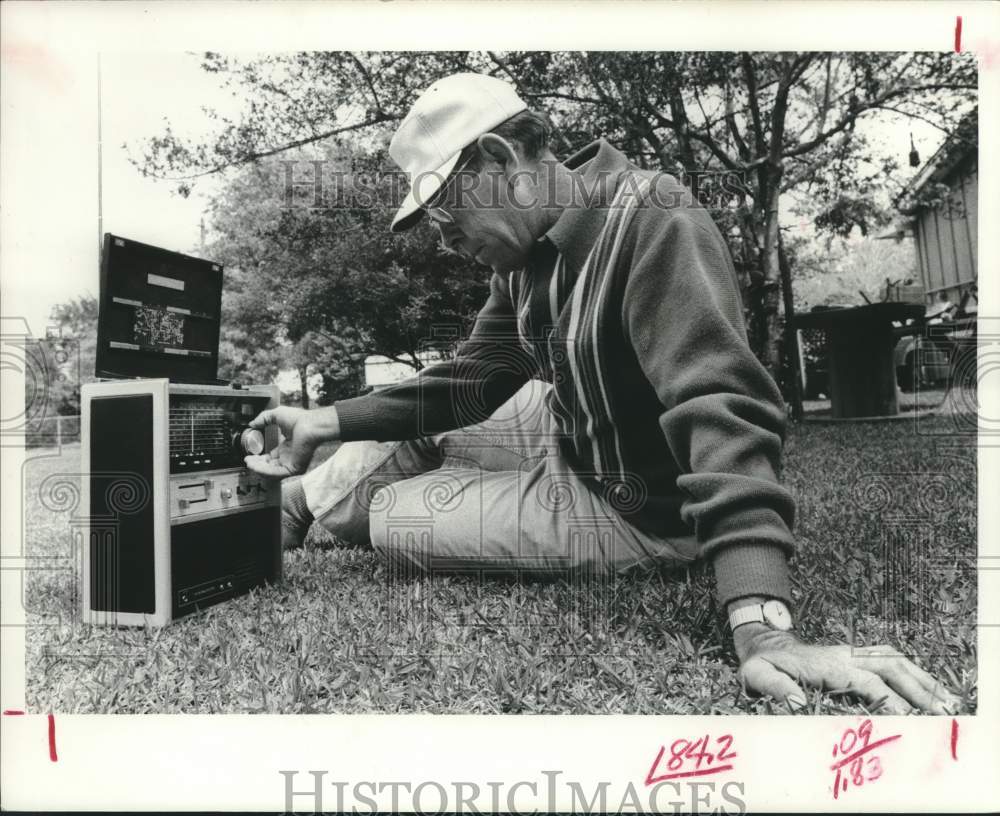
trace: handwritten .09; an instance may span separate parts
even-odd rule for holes
[[[882,768],[879,756],[873,753],[876,749],[900,738],[899,734],[872,741],[873,725],[871,719],[867,719],[856,729],[848,728],[844,731],[838,743],[833,745],[833,757],[835,761],[829,768],[835,772],[833,787],[833,798],[836,799],[851,786],[860,787],[864,784],[876,781],[882,774]]]

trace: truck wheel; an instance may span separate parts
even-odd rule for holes
[[[918,381],[918,376],[915,365],[915,355],[913,351],[909,351],[905,357],[904,364],[896,369],[898,385],[903,392],[912,392],[917,389]]]

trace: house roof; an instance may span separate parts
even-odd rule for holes
[[[913,227],[914,219],[910,218],[904,219],[896,219],[887,227],[874,236],[874,240],[884,240],[888,239],[901,240],[914,234]]]
[[[978,108],[974,108],[960,122],[955,132],[949,135],[920,170],[906,185],[897,199],[897,206],[904,215],[910,214],[899,205],[920,193],[928,185],[945,180],[955,168],[971,155],[978,155]]]

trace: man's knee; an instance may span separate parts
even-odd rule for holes
[[[367,510],[372,501],[372,494],[384,484],[411,477],[435,468],[440,464],[423,440],[386,442],[362,441],[344,443],[329,459],[303,477],[302,483],[310,510],[321,524],[339,525],[349,519],[352,527],[357,525],[359,513],[365,525],[365,537],[367,533]]]
[[[414,565],[426,566],[433,556],[435,543],[446,545],[457,538],[479,542],[481,507],[475,496],[475,486],[481,473],[475,470],[438,470],[412,478],[381,486],[371,493],[368,518],[371,544],[378,553],[392,562],[404,561]]]

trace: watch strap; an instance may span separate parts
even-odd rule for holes
[[[730,629],[734,630],[739,626],[753,622],[766,622],[763,610],[763,604],[759,603],[755,603],[744,606],[738,608],[729,613],[729,621]]]

